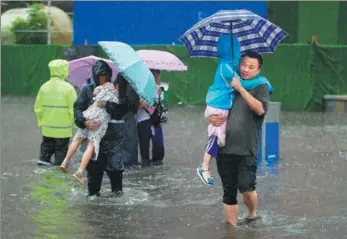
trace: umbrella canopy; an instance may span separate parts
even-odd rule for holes
[[[180,39],[187,49],[191,57],[205,57],[218,58],[217,51],[217,42],[220,35],[229,33],[235,35],[239,42],[241,47],[241,53],[250,50],[260,53],[273,53],[278,45],[288,34],[278,26],[248,10],[240,9],[242,10],[222,10],[200,21],[187,31],[184,34]]]
[[[115,66],[113,62],[109,60],[94,56],[95,55],[91,55],[89,56],[73,60],[69,62],[69,77],[66,79],[70,82],[80,88],[87,80],[88,79],[92,77],[92,67],[94,63],[98,60],[103,60],[111,67],[112,71],[112,76],[111,80],[113,81],[115,80],[118,73],[118,71]]]
[[[119,71],[123,76],[129,83],[139,96],[141,98],[147,101],[148,105],[152,106],[154,102],[155,98],[155,83],[154,76],[146,65],[143,61],[136,53],[132,47],[124,43],[120,42],[104,41],[100,41],[99,44],[114,63]]]
[[[177,57],[171,53],[169,52],[157,50],[138,50],[136,52],[145,63],[150,69],[160,70],[167,71],[187,71],[187,66]]]

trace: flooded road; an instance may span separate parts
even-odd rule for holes
[[[281,112],[281,158],[277,164],[261,163],[266,174],[258,178],[259,206],[259,213],[263,218],[259,227],[253,228],[242,226],[235,230],[224,223],[221,200],[222,190],[215,164],[212,165],[212,171],[216,177],[216,187],[206,187],[199,181],[195,171],[202,157],[206,136],[206,123],[203,118],[204,106],[176,106],[170,108],[170,121],[164,128],[166,151],[164,165],[143,169],[137,168],[126,170],[124,177],[125,195],[120,198],[112,198],[108,178],[104,177],[102,196],[88,200],[85,196],[86,189],[74,183],[70,174],[63,174],[56,168],[46,168],[37,166],[41,137],[32,108],[34,98],[24,98],[2,97],[1,113],[2,131],[1,168],[1,238],[84,238],[161,238],[165,239],[218,238],[258,239],[273,238],[299,239],[304,238],[347,238],[347,114],[337,114]],[[246,216],[246,206],[240,204],[240,219]],[[77,156],[73,168],[77,167],[80,156]]]

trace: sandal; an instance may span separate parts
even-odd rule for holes
[[[247,217],[246,220],[247,223],[251,223],[261,219],[261,216],[258,216],[257,214],[257,216],[250,218]]]
[[[68,173],[68,163],[64,162],[66,161],[64,160],[59,167],[62,172],[67,173]]]
[[[197,174],[203,183],[208,186],[213,186],[214,184],[214,179],[211,175],[211,177],[204,177],[203,174],[204,172],[208,172],[209,170],[210,169],[205,169],[201,167],[197,168]]]
[[[257,226],[257,225],[259,221],[260,219],[261,221],[261,216],[256,215],[258,216],[250,218],[249,217],[245,218],[242,220],[238,222],[238,224],[239,226],[244,225]]]
[[[76,181],[82,184],[84,184],[83,176],[81,172],[77,171],[72,175]]]

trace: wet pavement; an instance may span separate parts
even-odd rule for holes
[[[194,172],[202,157],[206,136],[206,123],[203,117],[204,106],[175,106],[170,108],[170,121],[164,128],[166,151],[164,165],[144,169],[136,168],[126,171],[124,176],[125,194],[122,198],[112,198],[108,178],[104,177],[102,197],[86,200],[84,188],[73,182],[71,175],[62,174],[58,169],[39,167],[36,164],[41,138],[32,109],[34,98],[2,97],[1,111],[2,133],[1,166],[1,238],[127,238],[131,239],[142,238],[186,239],[197,238],[237,238],[241,239],[286,238],[290,239],[311,238],[347,238],[347,114],[339,114],[281,112],[281,158],[277,164],[262,164],[265,175],[258,178],[259,213],[263,218],[258,228],[242,226],[235,230],[225,223],[222,212],[221,195],[222,191],[220,180],[216,173],[216,166],[212,164],[212,171],[217,178],[215,187],[206,187],[199,180]],[[240,218],[245,217],[247,212],[245,206],[240,204]],[[77,167],[80,156],[76,156],[74,167]]]

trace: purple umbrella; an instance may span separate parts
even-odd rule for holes
[[[73,60],[69,62],[69,77],[66,79],[78,87],[82,87],[86,80],[92,77],[92,65],[98,60],[104,60],[111,67],[112,71],[112,76],[111,80],[113,81],[115,80],[117,75],[118,75],[118,71],[115,66],[113,62],[111,60],[105,59],[91,55],[89,56]]]

